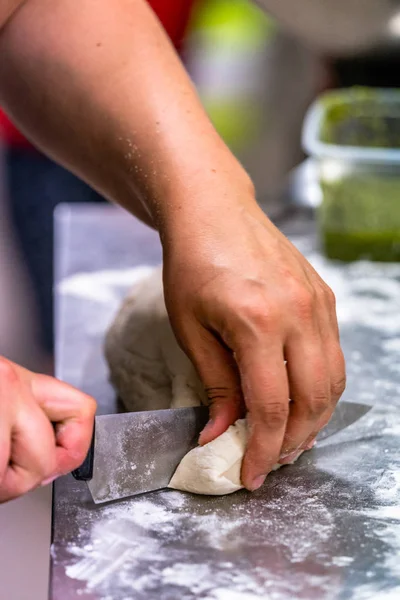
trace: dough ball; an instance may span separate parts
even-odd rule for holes
[[[165,305],[163,293],[162,272],[160,267],[135,285],[130,291],[109,329],[106,336],[105,353],[109,366],[111,380],[127,410],[136,411],[196,406],[206,402],[206,394],[191,362],[179,346],[171,328]]]
[[[244,487],[241,482],[241,467],[247,444],[248,436],[247,423],[245,419],[239,419],[223,434],[211,442],[203,446],[199,446],[187,453],[178,466],[170,482],[168,487],[197,494],[212,495],[223,495],[232,493]],[[284,465],[276,464],[272,470],[277,470]]]
[[[230,426],[226,432],[211,442],[203,446],[199,446],[190,451],[181,461],[169,484],[170,488],[191,492],[196,494],[215,495],[221,495],[233,493],[243,487],[240,479],[241,465],[247,442],[247,425],[245,419],[236,420],[234,425]]]

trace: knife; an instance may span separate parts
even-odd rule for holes
[[[208,420],[208,407],[198,407],[136,412],[98,416],[95,420],[95,428],[91,448],[85,461],[81,467],[72,473],[75,479],[86,481],[93,499],[96,504],[112,501],[147,492],[166,488],[180,461],[197,443],[199,434]],[[317,441],[322,441],[354,423],[373,407],[357,403],[340,401],[330,421],[317,437]]]

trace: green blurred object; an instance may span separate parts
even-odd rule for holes
[[[259,106],[255,105],[250,109],[249,102],[244,99],[217,99],[212,97],[208,98],[203,95],[202,101],[212,122],[219,133],[226,143],[233,149],[240,147],[243,142],[251,138],[256,136],[258,129],[261,116]]]
[[[355,87],[346,91],[348,101],[342,102],[344,91],[332,92],[323,100],[325,107],[325,118],[321,125],[320,140],[328,144],[338,144],[342,146],[351,146],[365,148],[400,148],[400,106],[390,108],[390,115],[388,111],[388,106],[381,101],[381,96],[376,88]]]
[[[360,259],[366,259],[385,262],[392,261],[400,261],[400,175],[384,178],[366,174],[367,175],[353,175],[341,178],[333,182],[322,180],[323,201],[319,211],[319,220],[322,236],[323,249],[328,257],[344,261],[352,261]]]
[[[230,44],[237,51],[242,47],[246,50],[257,47],[264,43],[266,38],[274,34],[275,26],[273,22],[266,14],[253,3],[246,0],[205,0],[200,2],[192,20],[192,27],[198,31],[206,31],[214,50],[218,50],[218,46],[225,47]]]
[[[306,118],[303,141],[306,150],[316,158],[319,164],[319,177],[322,194],[322,201],[318,214],[318,218],[322,244],[325,253],[329,258],[347,261],[366,259],[385,262],[400,261],[400,90],[386,90],[362,88],[351,88],[327,93],[313,107]]]
[[[206,0],[199,3],[194,13],[191,25],[203,63],[207,62],[211,83],[201,82],[198,90],[204,106],[216,129],[232,150],[237,151],[242,147],[252,142],[258,135],[263,118],[262,107],[257,97],[260,74],[257,74],[258,81],[254,81],[254,76],[266,45],[273,39],[275,31],[274,23],[266,14],[251,2],[244,0]],[[229,85],[224,85],[229,79]]]

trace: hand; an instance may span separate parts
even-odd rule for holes
[[[0,502],[11,500],[39,486],[50,482],[60,475],[65,474],[78,467],[84,461],[91,441],[96,403],[92,398],[66,384],[51,377],[30,372],[5,359],[0,357]],[[54,429],[52,423],[56,424]]]
[[[334,295],[303,256],[273,225],[256,204],[252,191],[233,181],[233,185],[218,196],[216,188],[212,197],[222,199],[216,208],[200,201],[186,213],[183,203],[162,235],[164,250],[164,278],[166,302],[173,327],[180,343],[194,363],[205,386],[211,403],[210,420],[200,438],[200,443],[205,444],[224,432],[230,424],[246,412],[250,429],[250,437],[242,468],[242,482],[250,491],[259,488],[275,463],[291,462],[299,453],[311,446],[319,430],[328,422],[345,387],[345,364],[340,346]]]

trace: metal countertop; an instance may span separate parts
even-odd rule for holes
[[[195,598],[214,600],[247,600],[261,598],[272,600],[334,600],[395,599],[400,595],[400,265],[330,265],[317,252],[312,219],[289,217],[279,223],[337,292],[342,339],[348,363],[347,399],[375,405],[368,415],[349,429],[322,443],[293,465],[270,475],[262,489],[252,495],[244,491],[227,497],[206,498],[164,491],[105,506],[94,506],[85,485],[68,476],[56,481],[54,493],[51,600],[128,600],[191,600]],[[133,266],[158,264],[162,255],[157,235],[116,207],[62,206],[56,213],[57,258],[56,263],[56,294],[57,376],[95,396],[101,414],[117,411],[114,391],[108,382],[106,365],[102,355],[102,336],[131,280]]]

